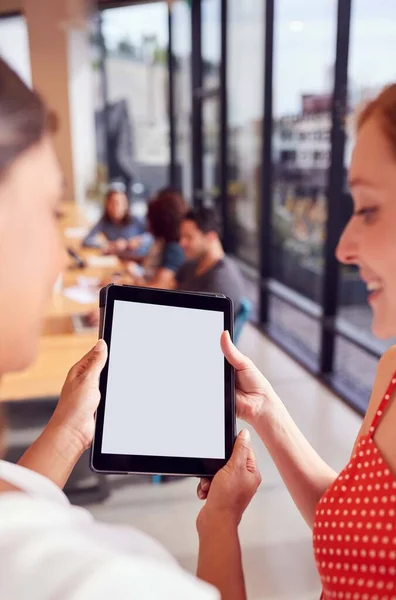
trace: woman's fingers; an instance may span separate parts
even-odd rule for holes
[[[250,434],[247,429],[243,429],[239,434],[236,439],[234,446],[232,455],[229,462],[232,466],[245,468],[247,464],[248,459],[252,453],[250,442]]]
[[[230,333],[226,331],[222,333],[221,342],[221,347],[224,355],[228,362],[238,371],[240,371],[248,368],[251,366],[251,362],[249,358],[242,354],[236,347],[231,340]]]
[[[204,500],[206,499],[210,488],[211,482],[211,480],[207,478],[202,478],[199,483],[197,489],[197,494],[199,499]]]

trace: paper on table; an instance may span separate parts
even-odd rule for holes
[[[97,291],[90,289],[86,287],[76,286],[72,286],[63,290],[64,296],[72,300],[82,304],[90,304],[94,303],[98,301],[98,295]]]
[[[88,266],[93,268],[96,267],[101,267],[105,268],[107,267],[111,268],[113,267],[117,267],[119,264],[117,257],[113,256],[91,256],[87,258]]]
[[[78,286],[84,288],[97,288],[98,291],[99,289],[101,280],[99,278],[95,277],[79,276],[77,279]]]
[[[84,227],[69,227],[64,230],[64,234],[66,238],[71,239],[81,239],[85,237],[87,235],[88,229]]]

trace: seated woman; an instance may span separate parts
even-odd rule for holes
[[[93,248],[101,248],[107,253],[113,253],[127,249],[133,250],[138,255],[144,256],[151,246],[152,238],[150,234],[146,233],[146,229],[144,221],[132,216],[129,211],[129,205],[127,196],[125,190],[119,187],[110,187],[106,197],[104,214],[99,221],[92,229],[83,241],[83,246]]]
[[[176,274],[185,261],[185,255],[179,243],[181,223],[186,213],[186,204],[181,194],[170,188],[163,188],[149,203],[147,218],[149,230],[154,237],[154,241],[147,255],[141,264],[131,261],[127,263],[125,274],[117,274],[102,282],[103,286],[111,283],[152,287],[164,289],[174,289],[176,285]],[[95,308],[87,315],[92,327],[99,324],[99,309]]]

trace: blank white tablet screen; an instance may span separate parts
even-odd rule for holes
[[[112,454],[199,458],[225,458],[224,404],[224,359],[220,346],[220,340],[224,325],[223,312],[135,303],[115,300],[114,309],[102,443],[102,453]]]

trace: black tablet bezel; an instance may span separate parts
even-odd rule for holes
[[[234,370],[225,359],[224,375],[225,391],[224,405],[225,427],[225,459],[218,459],[129,455],[105,454],[101,452],[108,372],[108,360],[100,376],[100,387],[101,397],[96,416],[95,434],[91,454],[91,466],[94,471],[106,473],[137,473],[169,475],[212,476],[225,465],[231,455],[235,438],[235,401]],[[116,300],[196,309],[223,312],[224,318],[224,330],[228,330],[232,337],[234,317],[232,300],[221,295],[188,293],[127,286],[109,285],[101,291],[100,304],[102,308],[102,314],[101,335],[107,343],[109,351],[111,347],[111,334],[114,306]],[[105,308],[103,315],[103,303]]]

